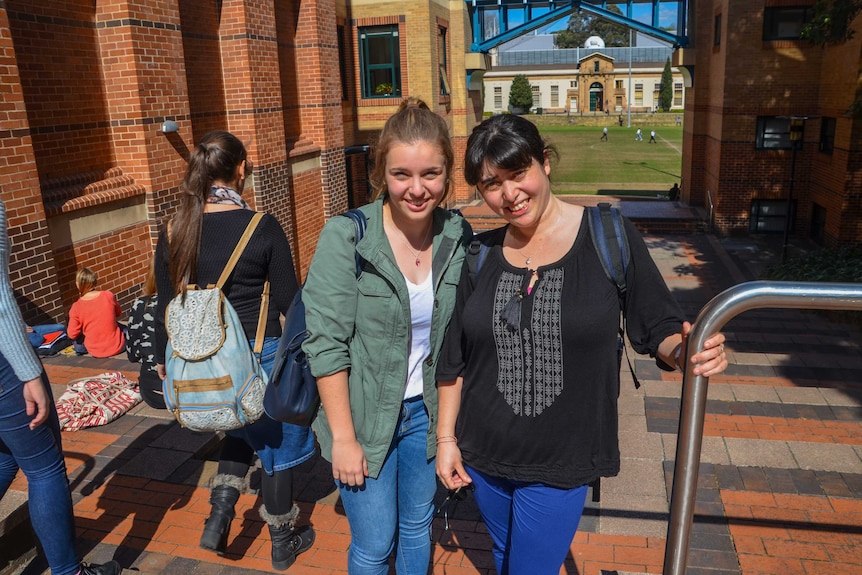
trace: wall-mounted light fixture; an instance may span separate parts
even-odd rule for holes
[[[178,123],[172,120],[167,120],[162,123],[161,128],[161,132],[166,133],[173,133],[178,131],[179,129]]]

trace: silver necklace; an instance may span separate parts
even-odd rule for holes
[[[429,227],[425,237],[419,251],[415,252],[404,234],[399,231],[402,239],[405,245],[409,251],[415,259],[415,264],[418,268],[421,264],[421,255],[425,248],[426,249],[433,223]]]

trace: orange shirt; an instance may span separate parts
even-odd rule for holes
[[[72,306],[69,313],[69,323],[67,329],[68,336],[73,340],[83,333],[85,338],[84,344],[88,353],[94,357],[103,358],[115,355],[123,350],[125,345],[125,338],[116,320],[121,314],[121,309],[114,295],[109,291],[99,291],[97,296],[91,299],[78,299]]]

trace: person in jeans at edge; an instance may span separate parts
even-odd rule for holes
[[[353,222],[345,217],[332,217],[323,228],[303,291],[309,337],[303,346],[318,384],[323,407],[313,423],[324,457],[332,463],[332,472],[349,522],[352,539],[348,553],[348,570],[351,575],[387,574],[392,551],[398,575],[427,575],[430,566],[433,500],[437,487],[434,468],[437,395],[433,369],[454,304],[455,290],[472,230],[462,216],[440,207],[450,193],[454,155],[446,122],[419,99],[410,98],[387,120],[377,143],[371,180],[376,200],[361,209],[367,217],[367,232],[356,242]],[[356,278],[356,253],[361,257],[362,274]]]
[[[240,196],[252,169],[245,147],[239,139],[224,130],[207,133],[191,152],[188,170],[180,186],[181,204],[166,233],[160,235],[155,256],[155,269],[158,298],[156,317],[156,355],[159,378],[165,379],[164,357],[166,346],[165,309],[172,298],[191,284],[206,285],[215,284],[254,213]],[[200,541],[200,547],[223,553],[239,496],[246,486],[246,477],[256,451],[262,466],[260,515],[267,524],[272,542],[272,565],[275,570],[284,570],[294,563],[296,556],[310,548],[314,540],[314,530],[309,526],[295,528],[300,509],[293,502],[293,468],[312,457],[315,453],[314,438],[309,428],[277,422],[264,415],[261,419],[242,428],[226,432],[219,458],[217,473],[212,477],[210,501],[212,508]],[[298,287],[289,244],[279,222],[270,215],[265,214],[224,287],[225,296],[235,309],[252,347],[258,321],[262,294],[267,278],[271,286],[271,297],[260,364],[267,373],[271,370],[281,333],[279,315],[286,313]]]
[[[516,115],[493,116],[475,128],[467,142],[464,166],[465,181],[476,186],[487,204],[507,225],[477,237],[489,250],[475,278],[466,271],[458,287],[457,302],[438,362],[439,396],[437,474],[449,490],[474,485],[474,496],[491,537],[498,575],[557,574],[571,545],[583,510],[589,482],[619,473],[617,402],[619,391],[618,334],[620,312],[617,288],[606,276],[590,235],[584,208],[562,201],[550,191],[551,150],[534,124]],[[685,337],[690,329],[634,225],[624,219],[631,254],[626,281],[627,334],[634,350],[657,358],[660,367],[672,370],[687,362],[694,373],[709,377],[727,368],[722,333],[708,338],[703,349],[690,356]]]
[[[52,575],[118,575],[121,571],[120,564],[113,560],[103,564],[84,564],[76,553],[76,537],[72,502],[63,454],[59,421],[47,376],[29,341],[26,329],[9,280],[9,259],[10,245],[4,204],[0,201],[0,317],[0,500],[8,490],[20,468],[27,478],[30,521],[40,543]]]

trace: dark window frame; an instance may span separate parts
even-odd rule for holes
[[[834,148],[834,143],[836,127],[837,122],[835,117],[823,117],[821,120],[821,124],[819,144],[819,151],[822,153],[832,155]]]
[[[813,9],[809,6],[782,6],[778,7],[768,7],[764,8],[763,27],[763,41],[796,40],[801,39],[801,31],[804,24],[811,20]]]
[[[440,87],[439,92],[441,96],[451,96],[451,90],[449,80],[448,57],[448,31],[446,27],[438,25],[438,57],[440,78],[439,76]]]
[[[400,32],[398,25],[382,25],[358,27],[361,83],[361,95],[363,99],[401,98]],[[390,53],[389,61],[370,63],[369,61],[373,48],[369,42],[377,40],[388,41],[388,46],[384,46]],[[391,86],[391,93],[376,93],[377,87],[388,82]]]
[[[791,119],[788,117],[770,116],[757,116],[756,131],[755,149],[760,150],[791,150],[793,146],[790,135],[791,133]]]
[[[713,47],[719,47],[721,43],[722,14],[715,14],[714,23],[714,32]]]
[[[754,233],[776,234],[784,232],[785,227],[788,201],[785,199],[761,199],[755,198],[751,200],[749,219],[749,232]],[[790,225],[789,232],[793,233],[795,225],[796,206],[796,199],[792,199],[790,207]]]

